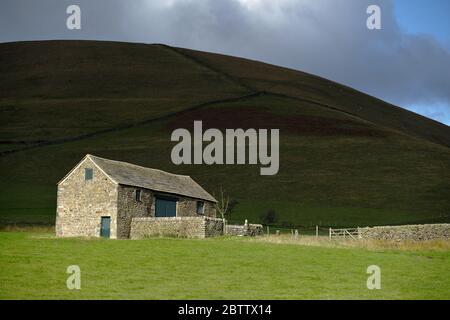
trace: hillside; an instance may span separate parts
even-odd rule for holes
[[[160,45],[83,41],[45,41],[0,44],[0,177],[0,222],[52,222],[55,214],[56,182],[87,153],[189,175],[214,194],[222,187],[238,202],[232,213],[232,220],[250,219],[254,221],[270,209],[277,211],[277,225],[338,225],[343,226],[450,221],[450,128],[446,126],[352,89],[313,75],[245,59]],[[192,128],[193,120],[203,120],[204,128],[280,128],[280,170],[278,176],[259,176],[259,166],[176,166],[170,163],[170,134],[174,128]]]

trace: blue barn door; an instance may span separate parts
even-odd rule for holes
[[[109,238],[110,236],[110,217],[101,217],[101,223],[100,236],[105,238]]]
[[[155,217],[175,217],[176,215],[176,207],[177,201],[172,199],[156,198],[155,209]]]

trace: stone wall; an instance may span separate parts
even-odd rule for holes
[[[244,236],[245,234],[245,230],[244,225],[231,225],[227,224],[225,228],[225,233],[226,235],[239,236]]]
[[[227,224],[225,228],[225,234],[227,235],[242,236],[255,236],[262,235],[263,233],[263,227],[261,224],[233,225],[229,225]]]
[[[129,238],[130,236],[131,222],[133,218],[140,217],[155,217],[155,198],[159,195],[166,196],[170,196],[177,200],[177,206],[176,213],[177,217],[204,217],[201,215],[197,214],[197,201],[203,201],[187,197],[165,194],[154,192],[149,190],[136,187],[126,186],[119,186],[118,199],[118,238]],[[204,216],[211,217],[215,217],[215,211],[213,203],[204,200]],[[141,200],[137,202],[135,194],[137,190],[141,190]]]
[[[110,238],[116,238],[116,232],[117,228],[116,224],[117,202],[117,185],[112,181],[88,158],[77,167],[63,180],[58,184],[57,195],[56,235],[62,237],[77,237],[82,236],[99,237],[100,233],[101,217],[111,217],[110,234]],[[85,168],[93,169],[93,176],[92,180],[85,180]]]
[[[130,239],[140,239],[152,237],[166,237],[189,238],[202,238],[213,237],[223,235],[224,227],[222,219],[196,215],[198,216],[192,217],[133,217],[131,221],[131,226]],[[263,234],[263,226],[259,224],[249,224],[245,225],[226,225],[226,234],[237,236],[255,236]]]
[[[129,238],[130,235],[131,221],[133,217],[145,217],[154,216],[154,196],[152,191],[129,186],[124,186],[120,185],[118,189],[118,210],[117,217],[118,215],[117,228],[117,238]],[[141,190],[141,201],[136,200],[136,190]]]
[[[248,224],[247,234],[245,235],[250,236],[258,236],[263,235],[264,231],[263,226],[260,224]]]
[[[450,240],[450,224],[429,224],[427,225],[414,225],[392,226],[384,226],[368,228],[360,228],[360,234],[363,239],[390,240],[398,241],[405,240],[417,241],[428,240]]]
[[[205,237],[211,237],[223,235],[223,231],[224,227],[223,220],[218,218],[212,218],[206,217],[205,220]]]
[[[223,223],[221,219],[199,216],[194,217],[160,217],[156,218],[152,217],[140,217],[132,218],[130,237],[132,239],[141,239],[151,237],[161,237],[198,238],[203,238],[223,235]]]
[[[197,213],[197,201],[201,201],[204,202],[204,216],[215,218],[216,216],[216,212],[214,206],[212,202],[185,197],[177,196],[178,200],[177,209],[177,216],[182,217],[192,217],[199,216]]]

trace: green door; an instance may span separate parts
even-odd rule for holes
[[[161,198],[156,198],[155,211],[155,216],[158,217],[175,217],[176,215],[176,200],[167,199]]]
[[[110,236],[110,217],[101,217],[101,223],[100,236],[105,238],[109,238]]]

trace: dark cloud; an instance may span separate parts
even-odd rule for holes
[[[450,50],[430,36],[404,34],[396,23],[392,2],[388,0],[220,0],[137,0],[131,1],[109,0],[70,1],[46,0],[36,1],[2,0],[0,7],[0,41],[8,41],[42,39],[72,39],[76,38],[144,42],[156,42],[247,57],[314,73],[342,83],[449,124],[450,118]],[[70,31],[65,28],[65,8],[70,4],[79,4],[82,9],[82,31]],[[379,4],[382,10],[382,30],[372,31],[366,28],[366,8],[371,4]]]

